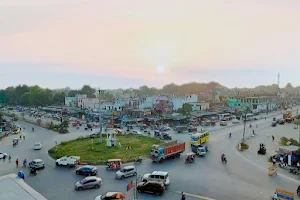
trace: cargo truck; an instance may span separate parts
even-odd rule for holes
[[[185,142],[180,141],[176,140],[171,142],[165,143],[161,145],[153,145],[150,152],[150,155],[153,161],[153,162],[157,162],[162,163],[163,161],[164,160],[170,158],[179,158],[181,153],[183,153],[185,150]]]

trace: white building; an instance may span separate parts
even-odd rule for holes
[[[190,95],[186,95],[183,97],[172,97],[170,100],[173,105],[173,110],[179,110],[177,109],[182,108],[183,104],[188,103],[193,103],[198,102],[198,96],[196,94],[192,94]]]
[[[75,95],[75,97],[65,97],[65,106],[74,107],[78,107],[78,99],[81,98],[87,98],[87,95],[83,94],[85,95],[76,94],[78,95]]]
[[[192,107],[192,111],[207,111],[209,108],[209,103],[207,102],[191,102],[193,103],[189,103]]]
[[[139,109],[152,109],[153,105],[153,101],[154,97],[146,97],[146,98],[140,101],[139,105]]]

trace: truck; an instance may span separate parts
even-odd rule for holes
[[[62,157],[56,160],[56,166],[66,166],[70,168],[70,167],[74,167],[75,165],[80,164],[80,157],[78,156],[66,156]]]
[[[153,145],[150,152],[150,157],[151,157],[153,162],[157,162],[162,163],[165,159],[172,158],[179,158],[181,153],[183,153],[185,150],[185,142],[177,140],[159,145]]]
[[[287,111],[283,113],[283,119],[285,120],[289,118],[292,118],[292,112],[291,111]]]

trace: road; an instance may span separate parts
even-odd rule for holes
[[[139,175],[157,170],[169,172],[171,183],[164,195],[160,197],[146,194],[139,194],[139,200],[162,199],[180,199],[179,191],[212,198],[220,200],[242,199],[247,200],[268,199],[276,188],[283,188],[289,191],[295,191],[298,185],[296,181],[292,181],[281,176],[269,177],[266,170],[247,160],[236,151],[235,148],[237,141],[241,139],[243,130],[243,125],[239,125],[223,129],[212,131],[208,145],[210,152],[205,158],[197,157],[195,163],[191,164],[185,164],[183,155],[178,159],[172,160],[168,160],[161,164],[155,164],[148,160],[144,160],[142,164],[136,164]],[[45,169],[40,171],[36,177],[26,176],[26,182],[31,186],[50,200],[65,199],[93,199],[98,195],[110,191],[120,191],[125,193],[131,199],[133,191],[126,192],[126,186],[130,180],[135,180],[135,177],[122,180],[116,180],[113,171],[106,171],[104,166],[98,166],[98,175],[103,179],[103,185],[100,189],[76,192],[73,187],[75,182],[82,179],[83,177],[75,175],[75,169],[69,169],[61,167],[56,167],[54,161],[48,157],[47,150],[55,145],[55,141],[62,141],[71,139],[80,135],[80,133],[73,133],[62,135],[37,127],[35,128],[35,132],[30,132],[32,125],[23,122],[19,122],[25,129],[26,140],[21,142],[14,148],[10,145],[2,145],[1,151],[9,153],[13,156],[13,161],[17,155],[21,161],[25,158],[28,160],[39,158],[43,159],[46,165]],[[14,162],[10,163],[6,162],[0,165],[0,175],[16,172],[20,170],[15,167]],[[257,123],[261,129],[270,127],[271,119],[261,120],[251,124]],[[189,137],[188,133],[179,134],[172,133],[174,139],[178,139],[188,141]],[[40,151],[33,151],[32,144],[37,141],[43,142],[43,149]],[[228,164],[221,164],[220,157],[223,152],[228,158]],[[232,132],[232,139],[228,138],[228,132]],[[249,135],[252,129],[247,128],[247,135]],[[198,198],[187,196],[189,200]],[[22,169],[27,174],[29,169]],[[84,135],[88,133],[83,131]],[[187,151],[190,151],[189,145]]]

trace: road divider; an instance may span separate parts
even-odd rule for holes
[[[202,200],[217,200],[215,199],[214,199],[207,197],[202,196],[194,194],[184,192],[185,195],[188,196],[196,198]],[[181,191],[175,191],[175,192],[180,194],[183,192]]]

